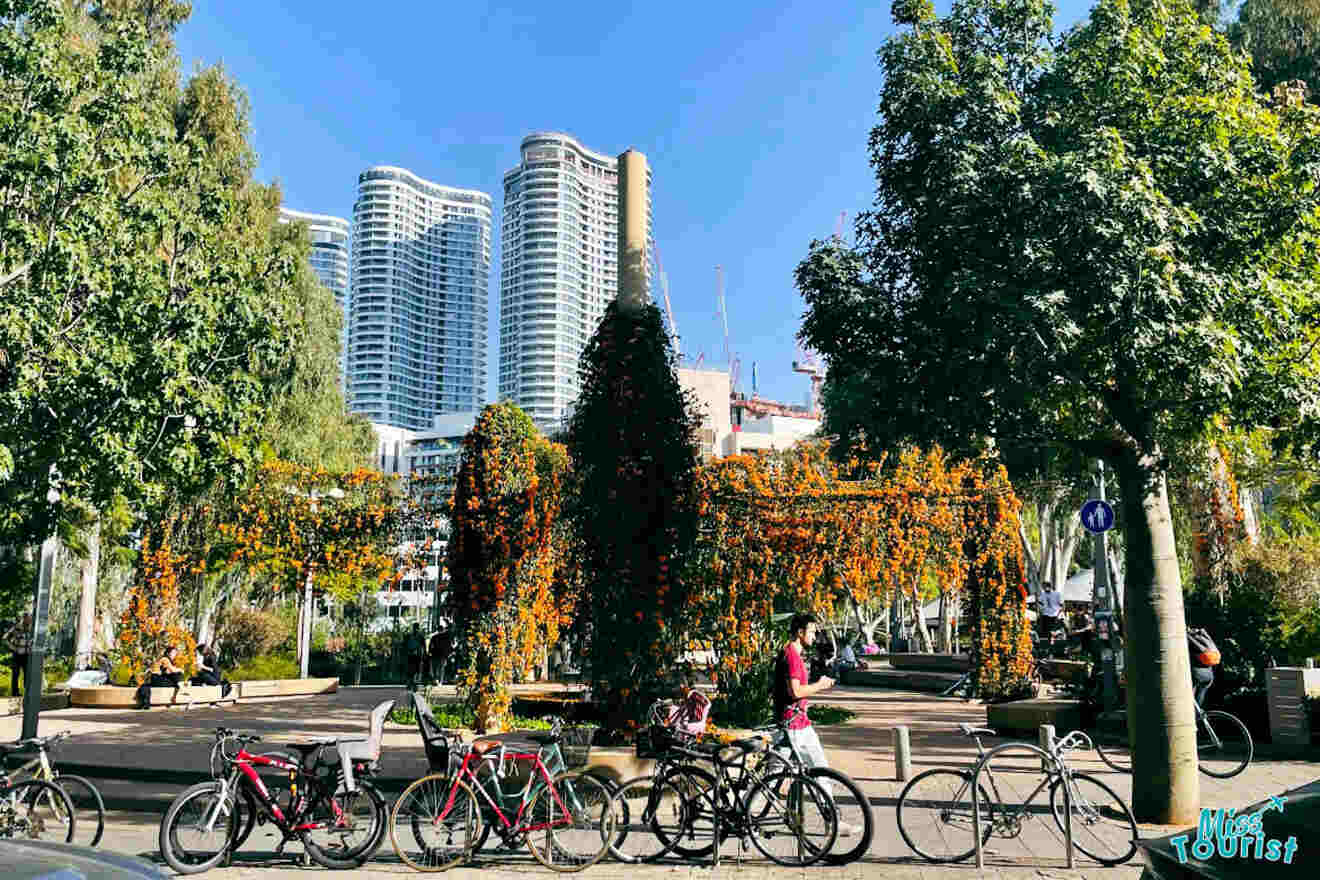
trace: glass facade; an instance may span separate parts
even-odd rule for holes
[[[486,327],[488,308],[492,226],[492,199],[485,193],[442,186],[419,178],[404,169],[379,165],[360,174],[353,219],[352,291],[348,325],[347,386],[350,409],[374,422],[415,430],[428,430],[436,414],[479,411],[483,403],[487,371]]]
[[[505,174],[502,231],[498,396],[520,405],[543,431],[557,430],[569,413],[580,388],[579,358],[607,305],[618,294],[617,255],[617,159],[587,149],[569,135],[539,132],[522,139],[520,164]],[[648,238],[650,227],[650,183],[648,179]]]
[[[339,383],[344,386],[347,343],[347,316],[350,294],[350,227],[347,220],[329,215],[314,214],[281,208],[279,218],[282,223],[299,222],[306,224],[311,242],[310,264],[319,280],[332,291],[341,311],[342,322],[339,351]]]

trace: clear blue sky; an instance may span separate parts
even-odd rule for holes
[[[490,299],[488,400],[494,398],[498,353],[499,229],[503,173],[517,164],[520,138],[535,130],[566,131],[600,153],[616,154],[632,146],[647,154],[652,167],[654,227],[685,354],[705,351],[707,364],[723,361],[723,333],[716,306],[716,264],[723,265],[732,350],[742,359],[742,386],[750,392],[751,363],[756,362],[761,395],[802,404],[808,389],[807,377],[790,371],[804,305],[791,276],[811,240],[832,235],[842,210],[852,216],[870,206],[874,187],[865,149],[881,82],[875,52],[893,31],[889,2],[681,2],[639,4],[626,13],[619,2],[473,2],[294,2],[194,0],[194,12],[176,35],[185,70],[220,61],[249,94],[260,179],[280,182],[289,208],[350,218],[358,172],[373,164],[398,164],[439,183],[489,192],[495,200],[496,220]],[[1065,0],[1058,21],[1072,24],[1090,7],[1084,0]]]

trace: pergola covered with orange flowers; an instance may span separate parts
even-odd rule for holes
[[[851,597],[859,602],[918,594],[931,588],[963,603],[970,628],[974,686],[983,697],[1008,693],[1029,674],[1030,636],[1025,617],[1026,593],[1018,532],[1019,503],[1002,467],[982,461],[953,461],[938,449],[908,452],[877,463],[849,462],[846,471],[828,457],[825,443],[803,444],[787,454],[734,456],[711,463],[700,474],[698,507],[704,528],[688,575],[701,581],[690,590],[685,629],[713,647],[718,675],[736,680],[774,650],[771,620],[775,614],[802,609],[826,614]]]

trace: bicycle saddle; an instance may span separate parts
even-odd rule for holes
[[[966,736],[977,736],[981,735],[996,736],[996,731],[986,728],[978,728],[966,723],[959,723],[958,727],[960,732]]]
[[[485,740],[477,740],[472,743],[470,749],[473,754],[480,757],[491,751],[498,749],[502,743],[495,740],[483,739]]]

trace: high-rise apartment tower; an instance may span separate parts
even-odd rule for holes
[[[353,218],[352,278],[347,369],[350,409],[374,422],[415,430],[430,430],[434,415],[478,411],[484,403],[487,369],[487,326],[491,248],[492,200],[487,193],[438,185],[397,167],[375,166],[360,174]]]
[[[297,211],[281,207],[279,215],[280,222],[301,222],[307,225],[311,243],[310,264],[319,280],[333,292],[336,302],[340,308],[343,321],[340,337],[339,356],[339,380],[342,388],[345,371],[345,355],[347,347],[347,314],[350,289],[350,257],[349,248],[350,226],[348,221],[338,217]]]
[[[498,397],[516,402],[544,430],[558,430],[580,390],[579,358],[609,302],[618,295],[618,159],[589,150],[568,134],[536,132],[521,141],[521,163],[504,175]],[[648,242],[650,227],[650,174],[646,176],[646,222]]]

